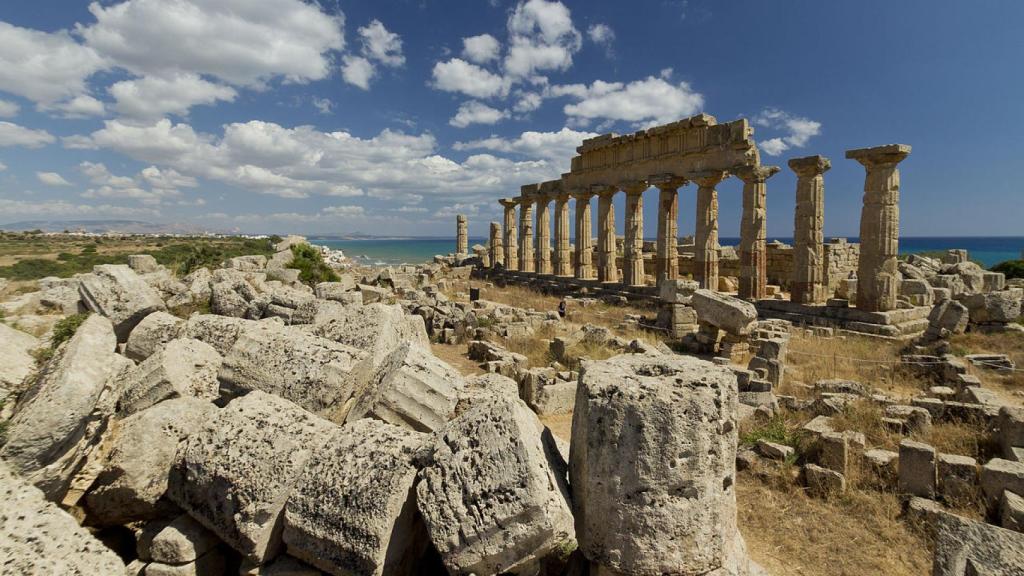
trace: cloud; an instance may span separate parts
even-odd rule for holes
[[[587,30],[587,34],[591,41],[605,48],[606,54],[609,58],[614,56],[613,44],[615,39],[615,34],[613,29],[606,24],[598,23],[590,26]]]
[[[0,100],[0,117],[16,117],[20,110],[20,106],[16,103],[9,101],[4,100]]]
[[[576,148],[581,145],[584,139],[596,137],[598,133],[577,131],[565,127],[556,132],[541,132],[531,131],[523,132],[519,137],[511,139],[494,136],[488,138],[466,142],[456,142],[452,147],[459,151],[484,149],[498,152],[511,153],[531,158],[542,158],[560,166],[568,166],[570,160],[576,153]]]
[[[362,52],[364,56],[388,66],[394,67],[401,66],[405,63],[405,58],[402,52],[402,41],[398,35],[387,30],[381,22],[375,19],[365,27],[359,27],[358,32],[362,40]]]
[[[142,78],[118,82],[109,87],[108,91],[116,100],[114,110],[120,114],[136,118],[158,118],[168,114],[187,115],[190,108],[196,105],[210,105],[220,101],[234,101],[238,93],[232,88],[207,81],[195,74],[185,73],[167,77],[147,76]]]
[[[334,103],[329,99],[315,96],[311,99],[313,104],[321,114],[327,115],[332,113],[334,107]]]
[[[342,73],[344,80],[348,83],[356,86],[364,90],[369,90],[370,81],[375,75],[375,67],[367,58],[351,55],[345,55],[343,58]]]
[[[11,219],[31,217],[43,217],[47,218],[62,217],[136,217],[143,216],[156,217],[160,216],[160,212],[152,208],[128,207],[106,204],[98,205],[93,203],[85,204],[77,204],[61,200],[53,201],[32,201],[12,200],[0,198],[0,212]]]
[[[481,67],[458,58],[454,58],[444,62],[437,62],[433,69],[433,86],[439,90],[461,93],[474,98],[487,98],[506,95],[509,89],[509,84],[501,76],[488,71]]]
[[[469,60],[477,64],[485,64],[498,58],[500,51],[500,43],[496,38],[489,34],[482,34],[480,35],[463,38],[463,55]]]
[[[87,78],[108,65],[104,58],[91,48],[80,44],[65,30],[50,33],[19,27],[0,21],[0,36],[3,40],[3,47],[0,51],[0,90],[27,98],[45,108],[88,92],[86,82]]]
[[[150,166],[142,170],[134,177],[113,175],[104,164],[85,161],[79,165],[79,170],[96,186],[85,191],[81,196],[85,198],[112,198],[138,200],[146,204],[157,205],[172,199],[180,202],[182,195],[179,188],[194,188],[199,185],[195,178],[183,175],[172,169],[161,169],[155,166]],[[200,198],[190,204],[200,205],[205,204],[204,200]]]
[[[330,52],[344,49],[343,15],[326,15],[316,4],[295,0],[263,0],[259,2],[208,0],[129,0],[117,4],[103,5],[95,1],[88,6],[96,21],[93,25],[75,27],[86,46],[119,66],[140,76],[188,73],[213,76],[233,85],[259,87],[278,75],[290,82],[301,83],[325,78],[331,71]]]
[[[572,55],[581,48],[582,37],[578,30],[574,27],[569,9],[560,2],[550,2],[546,0],[529,0],[518,4],[508,20],[507,25],[510,35],[510,46],[504,62],[504,67],[506,74],[515,78],[526,78],[538,71],[549,70],[564,71],[572,65]]]
[[[821,123],[804,117],[797,116],[776,108],[766,108],[753,117],[752,121],[755,125],[774,130],[786,132],[784,136],[771,138],[759,143],[759,149],[771,156],[777,156],[792,148],[800,148],[805,146],[811,137],[819,135],[821,131]]]
[[[321,212],[329,216],[348,217],[362,216],[365,214],[365,210],[362,206],[350,205],[335,205],[325,207]]]
[[[6,171],[7,169],[7,165],[2,162],[0,162],[0,172]]]
[[[61,113],[64,117],[71,118],[83,118],[91,116],[102,116],[107,112],[104,103],[97,99],[89,95],[81,94],[69,100],[54,105],[52,109]]]
[[[455,127],[462,128],[466,127],[472,124],[494,124],[504,119],[509,117],[509,112],[493,108],[477,101],[470,101],[462,104],[454,117],[450,119],[449,124]]]
[[[486,154],[475,154],[459,163],[437,153],[437,141],[431,134],[411,135],[386,129],[372,138],[361,138],[344,131],[322,132],[310,126],[286,127],[270,122],[253,121],[225,125],[221,136],[196,132],[190,125],[163,119],[150,124],[130,123],[114,118],[89,136],[92,146],[121,153],[136,160],[174,169],[181,174],[224,183],[246,191],[288,198],[324,196],[397,198],[415,194],[440,198],[493,197],[524,182],[539,181],[556,177],[564,170],[546,159],[526,159],[515,161]]]
[[[37,130],[24,127],[10,122],[0,121],[0,147],[5,146],[23,146],[29,148],[39,148],[55,141],[55,137],[44,130]]]
[[[580,102],[565,105],[563,112],[583,126],[594,119],[619,120],[631,122],[638,125],[666,123],[699,113],[704,104],[703,96],[695,91],[685,82],[673,84],[660,77],[651,76],[645,79],[623,84],[597,81],[589,87],[573,85],[553,92],[576,97]]]
[[[71,186],[71,184],[58,173],[54,172],[36,172],[37,179],[43,184],[49,186]]]

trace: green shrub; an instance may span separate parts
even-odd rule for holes
[[[290,267],[300,271],[299,277],[302,282],[311,286],[321,282],[338,281],[340,277],[324,262],[321,252],[306,243],[291,246],[294,259]]]
[[[1007,279],[1016,278],[1024,278],[1024,260],[1009,260],[997,264],[991,268],[992,271],[1004,273]]]
[[[89,313],[77,314],[63,318],[54,325],[51,341],[51,349],[57,349],[59,345],[73,337],[77,330],[88,317]]]
[[[778,413],[766,422],[757,425],[751,429],[741,433],[739,438],[740,444],[751,445],[755,445],[759,440],[763,440],[796,448],[799,446],[799,438],[796,430],[791,425],[786,418]]]

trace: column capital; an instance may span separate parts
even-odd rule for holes
[[[805,177],[812,177],[820,175],[827,171],[831,168],[831,161],[826,157],[818,155],[789,159],[788,165],[798,176]]]
[[[614,186],[601,184],[595,184],[590,186],[590,192],[595,195],[602,196],[606,196],[613,195],[618,192],[618,188]]]
[[[638,195],[645,191],[650,187],[646,181],[625,181],[618,184],[617,188],[621,190],[628,195]]]
[[[503,207],[507,208],[514,208],[520,203],[514,198],[503,198],[498,201]]]
[[[688,182],[686,178],[669,173],[650,175],[647,180],[650,185],[656,187],[660,190],[676,190],[681,187],[685,186]]]
[[[763,183],[782,170],[777,166],[767,166],[759,165],[757,166],[745,166],[737,169],[732,173],[746,183]]]
[[[728,172],[721,170],[705,170],[693,172],[690,176],[690,179],[698,184],[698,186],[703,188],[714,187],[726,177],[728,176]]]
[[[905,159],[911,152],[911,146],[903,144],[890,144],[875,147],[847,150],[845,154],[845,158],[855,160],[865,166],[895,165]]]

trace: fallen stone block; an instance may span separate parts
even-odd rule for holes
[[[931,499],[935,498],[937,478],[937,457],[935,449],[929,445],[909,440],[902,440],[899,446],[898,477],[898,487],[900,492]]]
[[[126,415],[134,413],[171,398],[191,397],[209,401],[217,399],[219,395],[218,375],[223,359],[212,346],[198,340],[188,339],[178,339],[170,342],[137,366],[128,371],[115,385],[121,391],[117,406],[118,411]]]
[[[585,557],[605,569],[628,574],[671,574],[742,573],[748,562],[736,524],[735,483],[737,393],[735,377],[730,370],[693,357],[624,355],[600,362],[585,362],[581,371],[572,428],[570,479],[579,548]]]
[[[1024,447],[1024,408],[1008,406],[1004,406],[1000,408],[996,424],[1000,446],[1005,458],[1011,460],[1017,460],[1014,457],[1014,448],[1019,447]]]
[[[850,445],[848,437],[844,433],[828,432],[821,435],[818,440],[818,464],[825,468],[835,471],[841,474],[845,477],[848,472]]]
[[[939,576],[991,575],[995,576],[1024,574],[1024,534],[981,522],[970,520],[938,509],[932,513],[935,536],[935,551],[931,575]]]
[[[574,538],[573,519],[568,500],[568,489],[563,475],[555,471],[565,468],[553,443],[542,439],[543,425],[521,399],[496,396],[488,402],[478,403],[449,423],[439,433],[432,455],[422,471],[417,489],[417,505],[425,521],[431,539],[451,575],[514,573],[517,568],[530,565],[560,547],[572,543]]]
[[[243,393],[255,390],[271,393],[291,401],[312,412],[340,422],[340,412],[355,390],[363,388],[370,375],[370,358],[368,354],[338,343],[293,328],[263,326],[259,329],[243,331],[225,358],[218,375],[223,385],[230,390]]]
[[[258,322],[241,318],[226,317],[213,314],[191,316],[186,322],[181,337],[196,339],[211,345],[215,350],[223,356],[228,354],[243,332],[252,329],[257,329],[262,325]]]
[[[112,323],[119,342],[126,342],[130,333],[143,318],[152,312],[165,311],[166,307],[159,293],[145,282],[145,280],[125,265],[97,265],[90,274],[81,275],[79,288],[82,299],[88,309],[109,318]]]
[[[1004,490],[1000,505],[1000,522],[1002,527],[1011,530],[1019,532],[1024,532],[1024,498],[1016,493],[1009,490]]]
[[[281,549],[282,516],[285,503],[313,451],[338,430],[337,426],[282,398],[256,390],[232,401],[201,429],[190,435],[180,448],[169,479],[168,497],[249,560],[262,565]]]
[[[422,317],[406,314],[400,305],[371,304],[369,305],[335,308],[336,312],[328,319],[318,321],[314,333],[324,338],[347,345],[371,355],[374,366],[379,365],[385,357],[406,342],[417,344],[429,349],[430,342]]]
[[[765,457],[773,460],[784,461],[795,455],[795,451],[792,447],[771,442],[762,439],[757,441],[756,448],[758,453]]]
[[[364,419],[346,426],[314,451],[289,498],[286,507],[283,536],[290,554],[332,574],[394,575],[411,574],[429,542],[423,522],[417,512],[413,487],[418,470],[414,463],[415,456],[429,436],[373,419]]]
[[[539,415],[555,415],[572,413],[575,401],[577,387],[577,383],[572,381],[558,381],[539,388],[534,395],[534,402],[530,405]]]
[[[383,360],[363,390],[357,394],[354,404],[347,417],[348,422],[370,417],[423,432],[436,431],[446,423],[456,407],[459,392],[465,387],[465,383],[458,371],[419,345],[407,342],[403,344]]]
[[[15,575],[120,575],[125,573],[125,567],[120,558],[85,529],[69,514],[47,500],[41,491],[11,470],[5,462],[0,461],[0,518],[0,573]]]
[[[48,498],[57,501],[63,498],[72,477],[82,463],[85,455],[81,446],[99,431],[93,413],[103,393],[129,361],[115,353],[116,339],[111,322],[103,316],[92,315],[81,324],[73,337],[61,347],[43,369],[35,384],[23,394],[8,427],[6,442],[0,450],[0,456],[32,483],[42,489]]]
[[[224,555],[219,548],[214,548],[202,556],[191,562],[177,565],[154,562],[149,563],[145,568],[144,576],[219,576],[225,574],[226,561]]]
[[[337,301],[343,303],[348,303],[349,294],[356,294],[362,296],[356,290],[356,285],[354,277],[350,274],[339,274],[339,281],[331,282],[322,282],[317,284],[315,288],[316,297],[327,300]]]
[[[969,321],[969,312],[967,307],[955,300],[945,300],[934,306],[928,317],[929,324],[925,336],[931,339],[946,338],[951,335],[964,333]]]
[[[749,334],[757,318],[757,310],[752,304],[743,300],[708,290],[701,289],[693,293],[692,304],[695,309],[700,320],[735,335],[744,335]]]
[[[872,449],[864,451],[864,460],[869,470],[873,472],[878,480],[887,485],[894,483],[897,475],[897,469],[898,453],[892,451],[877,449]]]
[[[220,544],[220,540],[193,518],[186,514],[181,514],[154,536],[150,545],[150,557],[152,561],[172,565],[181,565],[196,561]]]
[[[39,340],[31,335],[12,328],[0,322],[0,340],[3,344],[0,348],[0,389],[6,391],[19,392],[23,390],[25,379],[36,370],[36,362],[32,353],[40,344]]]
[[[1004,490],[1008,490],[1020,494],[1024,494],[1024,463],[994,458],[982,467],[980,478],[981,489],[990,510],[997,506]]]
[[[156,272],[160,267],[156,259],[152,255],[146,254],[128,255],[128,266],[134,271],[139,274],[146,274]]]
[[[180,337],[184,329],[185,321],[166,312],[158,311],[148,315],[130,332],[125,349],[125,355],[131,359],[140,362],[146,359],[162,346],[175,339]]]
[[[223,268],[231,269],[246,272],[255,272],[265,270],[267,266],[267,257],[262,255],[247,255],[232,258],[223,263]]]
[[[391,293],[389,290],[375,286],[361,284],[357,286],[363,298],[363,304],[370,304],[385,301]]]
[[[121,524],[158,517],[167,510],[162,500],[167,490],[168,478],[179,444],[215,416],[218,409],[210,402],[187,397],[168,400],[112,424],[108,429],[100,446],[97,458],[102,464],[84,500],[85,507],[92,523],[102,526]]]
[[[827,498],[845,493],[846,487],[846,483],[845,476],[839,472],[813,464],[806,464],[803,468],[803,476],[809,493],[814,496],[822,498]]]
[[[1007,323],[1016,321],[1021,315],[1021,300],[1018,294],[1011,290],[968,295],[962,298],[961,302],[968,308],[970,323]]]
[[[972,457],[948,454],[939,454],[937,462],[937,492],[949,500],[954,502],[965,503],[971,501],[977,493],[978,478],[977,461]]]

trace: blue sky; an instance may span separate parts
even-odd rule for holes
[[[488,221],[501,219],[497,198],[516,195],[521,185],[559,176],[581,139],[604,131],[624,133],[702,112],[724,121],[746,116],[754,124],[764,163],[785,167],[769,184],[769,236],[791,236],[795,177],[784,165],[789,158],[821,153],[833,161],[826,178],[826,236],[857,234],[864,168],[843,158],[846,149],[896,142],[910,144],[914,151],[902,165],[902,231],[904,235],[1024,235],[1021,173],[1024,35],[1019,34],[1024,2],[869,1],[858,2],[653,0],[632,2],[462,1],[139,0],[75,1],[37,0],[0,3],[0,223],[28,219],[127,218],[251,232],[453,235],[455,212],[469,213],[471,235],[484,235]],[[730,178],[719,187],[721,235],[739,234],[740,182]],[[691,185],[681,191],[680,230],[693,230],[695,191]],[[654,233],[656,191],[645,194],[648,236]]]

